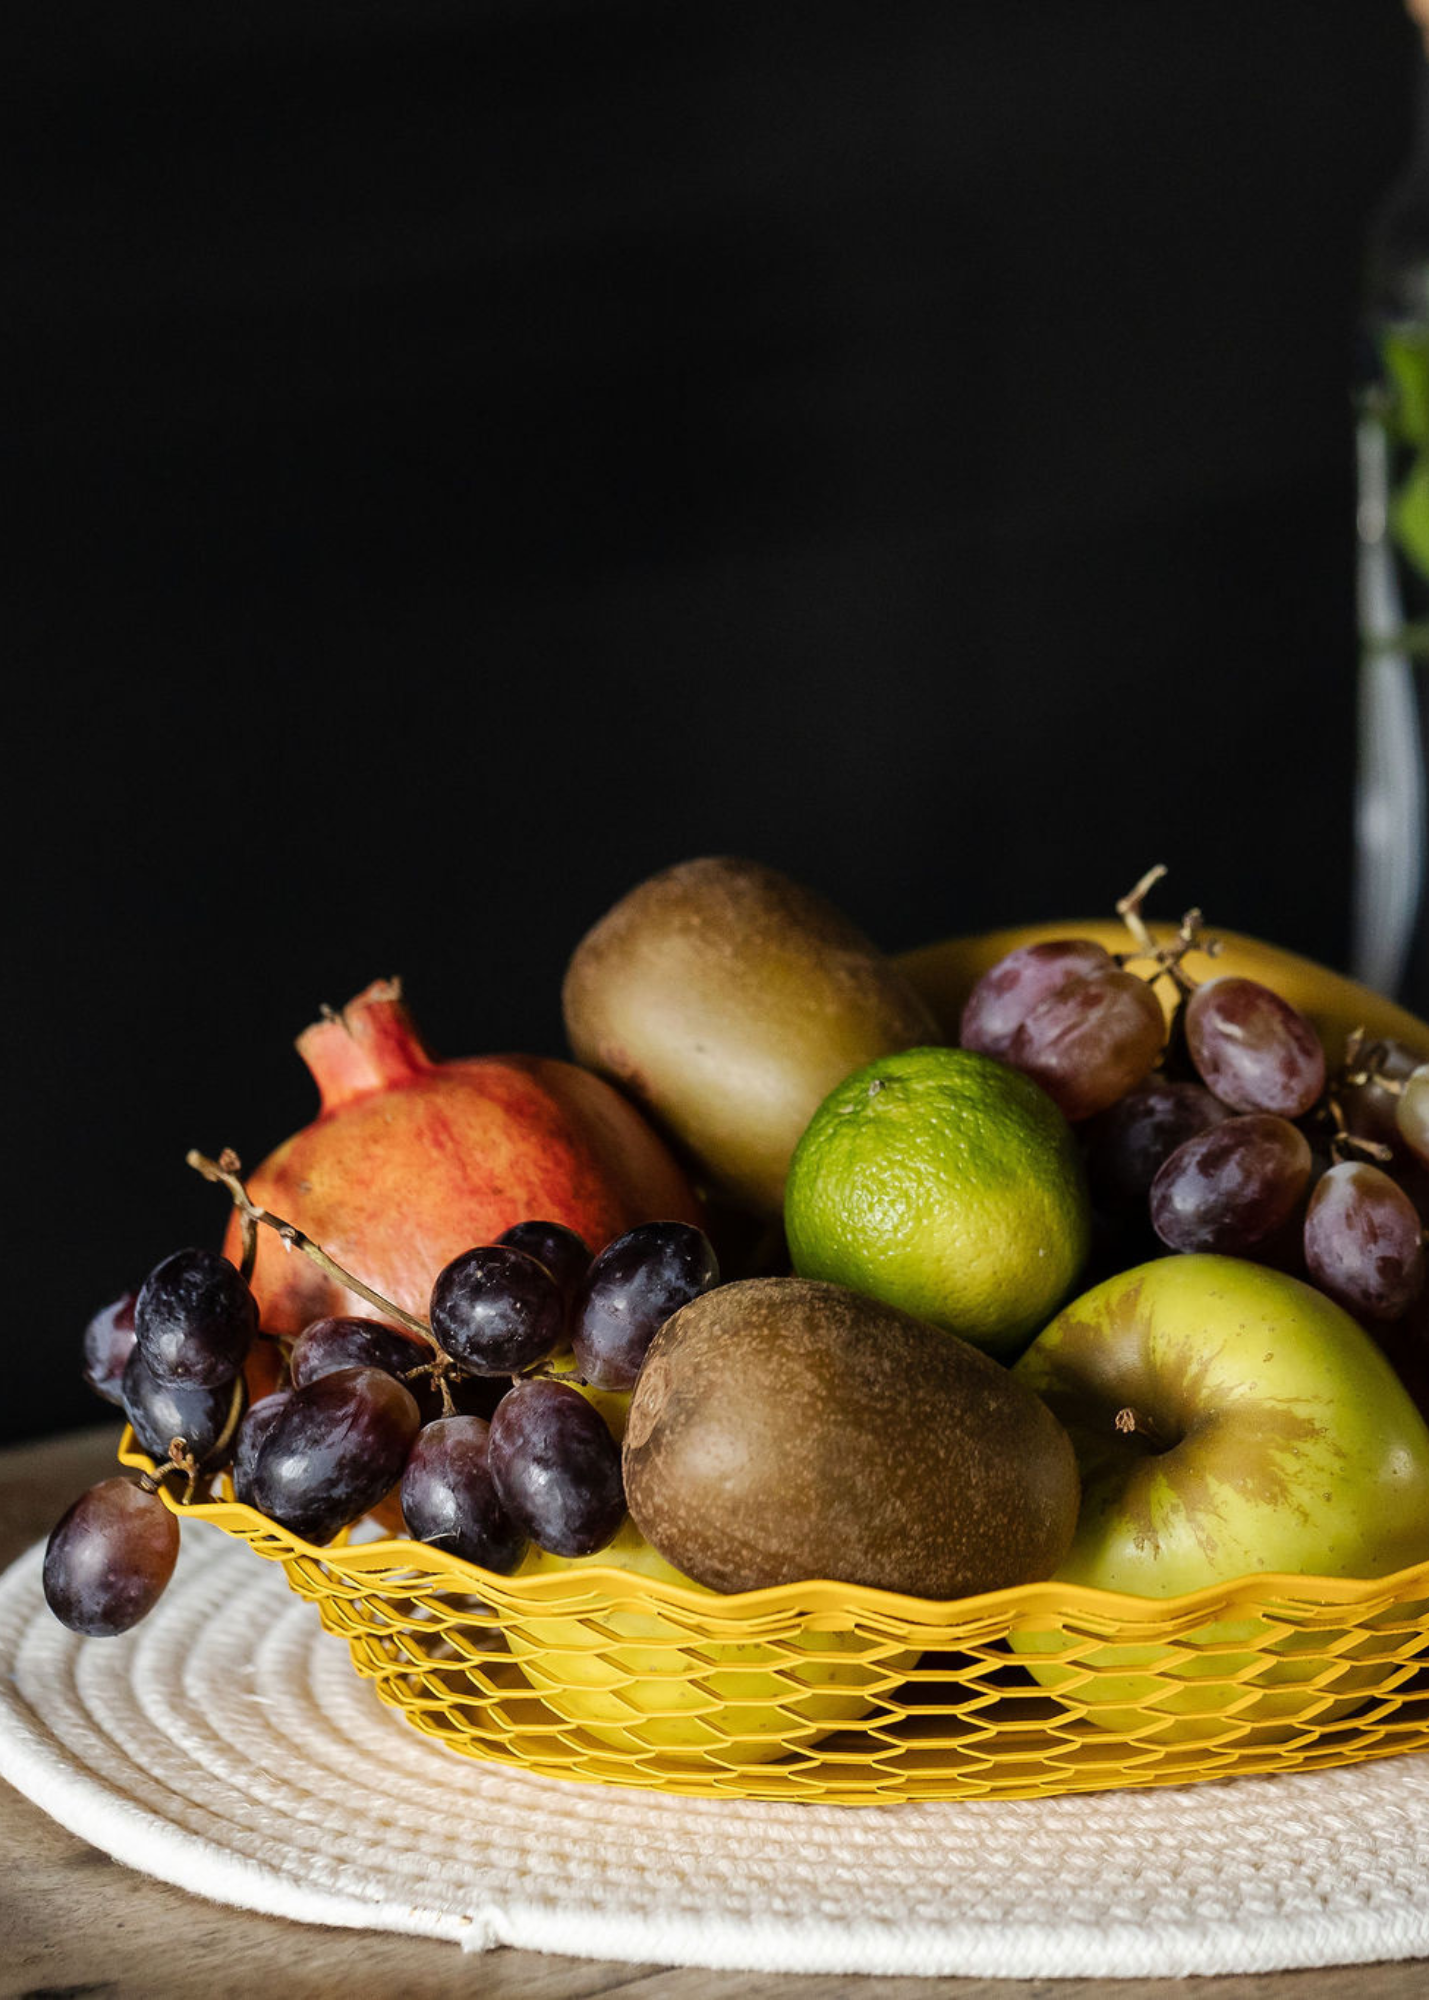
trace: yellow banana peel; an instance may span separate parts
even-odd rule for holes
[[[1369,1039],[1396,1039],[1429,1059],[1429,1024],[1373,990],[1310,959],[1245,934],[1213,929],[1208,934],[1220,940],[1221,949],[1214,955],[1195,949],[1183,961],[1188,975],[1198,983],[1219,976],[1241,976],[1259,980],[1306,1014],[1320,1034],[1332,1069],[1341,1061],[1348,1036],[1359,1027]],[[1117,954],[1136,950],[1131,933],[1117,918],[1078,919],[996,930],[932,943],[902,955],[898,965],[927,1002],[948,1041],[956,1041],[962,1009],[975,984],[1000,958],[1025,945],[1070,937],[1091,939]],[[1156,944],[1170,943],[1178,931],[1174,923],[1147,923]],[[1169,1017],[1176,995],[1172,980],[1163,978],[1156,988]]]

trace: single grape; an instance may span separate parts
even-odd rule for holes
[[[964,1048],[998,1058],[1005,1058],[1018,1028],[1037,1005],[1075,979],[1113,969],[1116,963],[1103,947],[1086,939],[1055,940],[1021,947],[997,962],[977,983],[964,1006],[960,1024],[960,1042]]]
[[[1311,1149],[1303,1134],[1286,1120],[1266,1113],[1233,1117],[1185,1141],[1161,1166],[1151,1186],[1151,1218],[1158,1237],[1173,1250],[1240,1254],[1267,1237],[1288,1220],[1305,1189],[1311,1169]]]
[[[1330,1167],[1316,1185],[1305,1216],[1304,1235],[1305,1260],[1314,1283],[1355,1316],[1384,1321],[1398,1319],[1423,1289],[1425,1270],[1422,1226],[1414,1204],[1389,1175],[1368,1162],[1348,1161]]]
[[[1338,1080],[1333,1088],[1348,1130],[1355,1136],[1388,1146],[1404,1158],[1410,1153],[1397,1124],[1398,1088],[1424,1060],[1423,1056],[1397,1040],[1388,1038],[1362,1044],[1351,1069],[1361,1082]]]
[[[356,1316],[334,1316],[311,1322],[299,1335],[289,1356],[289,1373],[293,1386],[302,1387],[324,1375],[352,1366],[377,1367],[402,1382],[415,1399],[422,1423],[429,1423],[445,1413],[439,1389],[431,1376],[411,1373],[433,1359],[432,1346],[388,1323]],[[489,1418],[506,1387],[506,1380],[448,1374],[447,1385],[456,1412]]]
[[[418,1407],[409,1392],[390,1376],[376,1369],[350,1368],[326,1375],[291,1393],[258,1446],[247,1481],[250,1505],[303,1539],[320,1546],[379,1502],[396,1483],[419,1427]]]
[[[275,1423],[293,1393],[292,1389],[280,1389],[251,1405],[238,1427],[230,1473],[235,1499],[244,1504],[253,1505],[252,1488],[253,1471],[260,1451]]]
[[[410,1536],[440,1546],[489,1570],[507,1574],[519,1564],[526,1547],[526,1537],[510,1518],[497,1495],[488,1460],[489,1426],[478,1417],[456,1415],[430,1422],[419,1433],[402,1474],[400,1494],[403,1519]]]
[[[399,1380],[409,1371],[432,1359],[432,1349],[411,1335],[382,1321],[356,1316],[328,1316],[308,1323],[296,1338],[289,1356],[289,1375],[295,1389],[346,1367],[375,1367]]]
[[[498,1406],[490,1426],[488,1461],[495,1489],[508,1516],[526,1536],[550,1553],[571,1558],[591,1554],[609,1544],[626,1516],[619,1448],[599,1412],[574,1387],[546,1378],[529,1378],[514,1385]]]
[[[1166,1159],[1187,1139],[1227,1119],[1232,1114],[1201,1084],[1169,1081],[1159,1074],[1152,1074],[1087,1125],[1087,1167],[1094,1201],[1099,1209],[1113,1218],[1129,1211],[1143,1211],[1155,1175]]]
[[[527,1253],[505,1244],[473,1248],[455,1259],[439,1273],[432,1289],[429,1316],[433,1336],[462,1369],[478,1375],[513,1375],[549,1357],[564,1343],[566,1312],[559,1286],[548,1270]]]
[[[1429,1062],[1415,1066],[1404,1081],[1397,1101],[1395,1116],[1397,1133],[1416,1159],[1429,1166]]]
[[[178,1387],[159,1381],[150,1370],[137,1346],[127,1362],[123,1379],[123,1409],[142,1449],[156,1462],[168,1459],[171,1440],[181,1438],[200,1470],[216,1470],[228,1463],[232,1455],[237,1425],[246,1404],[246,1389],[242,1377],[215,1387]]]
[[[440,1395],[430,1377],[405,1378],[433,1358],[432,1347],[386,1322],[358,1316],[328,1316],[309,1323],[298,1336],[289,1355],[289,1374],[293,1386],[300,1388],[323,1376],[348,1367],[373,1367],[403,1382],[416,1401],[423,1423],[443,1413]]]
[[[1314,1106],[1326,1086],[1325,1052],[1313,1027],[1303,1014],[1259,981],[1228,975],[1195,988],[1185,1003],[1184,1018],[1188,1048],[1197,1071],[1215,1096],[1238,1112],[1274,1114],[1287,1119],[1300,1118]]]
[[[257,1307],[251,1291],[236,1268],[217,1252],[203,1248],[179,1251],[162,1262],[143,1282],[135,1308],[136,1341],[151,1372],[160,1380],[175,1386],[212,1387],[232,1380],[242,1366],[258,1327]]]
[[[575,1305],[571,1343],[578,1368],[593,1386],[606,1390],[632,1389],[648,1348],[662,1325],[677,1309],[719,1284],[719,1264],[707,1236],[689,1224],[672,1221],[640,1224],[607,1246],[592,1264]]]
[[[515,1225],[497,1238],[498,1244],[516,1248],[535,1258],[551,1275],[560,1289],[568,1308],[591,1262],[591,1253],[585,1241],[574,1231],[559,1223],[533,1219]]]
[[[50,1534],[43,1562],[43,1592],[51,1611],[70,1630],[91,1637],[115,1636],[129,1630],[153,1608],[172,1575],[179,1551],[180,1525],[158,1495],[118,1476],[94,1485],[69,1508]]]
[[[122,1382],[124,1370],[135,1344],[134,1309],[138,1294],[131,1289],[101,1309],[87,1324],[83,1338],[83,1380],[98,1394],[110,1403],[123,1406]]]
[[[1151,986],[1137,976],[1114,967],[1073,980],[1037,1003],[1013,1035],[1004,1060],[1039,1082],[1070,1121],[1077,1122],[1109,1107],[1150,1072],[1163,1046],[1167,1029],[1161,1006]]]

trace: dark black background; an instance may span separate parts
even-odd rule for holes
[[[1416,44],[1392,0],[1130,0],[642,5],[349,0],[218,9],[142,4],[11,16],[0,133],[12,206],[6,266],[6,580],[8,1101],[3,1436],[98,1416],[75,1371],[87,1312],[181,1242],[216,1239],[224,1203],[182,1166],[190,1144],[260,1155],[314,1107],[289,1039],[324,1003],[398,970],[439,1049],[560,1048],[559,977],[580,931],[634,880],[682,856],[730,849],[762,857],[819,886],[889,947],[995,923],[1105,909],[1149,861],[1172,865],[1168,900],[1340,963],[1346,951],[1353,715],[1351,382],[1355,304],[1368,216],[1407,147]]]

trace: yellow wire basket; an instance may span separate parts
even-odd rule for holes
[[[861,1804],[938,1799],[1005,1799],[1330,1767],[1429,1747],[1429,1563],[1374,1581],[1259,1575],[1173,1599],[1147,1600],[1051,1582],[942,1603],[816,1580],[725,1597],[638,1574],[600,1557],[538,1573],[500,1577],[426,1543],[391,1539],[313,1547],[228,1497],[182,1506],[163,1490],[178,1515],[206,1520],[283,1565],[291,1588],[317,1605],[323,1626],[347,1640],[356,1670],[415,1727],[456,1751],[548,1776],[698,1795]],[[119,1456],[126,1467],[153,1470],[126,1430]]]

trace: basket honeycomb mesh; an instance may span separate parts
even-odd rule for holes
[[[314,1548],[227,1497],[184,1507],[164,1493],[175,1512],[208,1520],[284,1566],[289,1583],[349,1645],[355,1667],[412,1725],[456,1751],[552,1776],[691,1794],[855,1804],[938,1798],[1015,1798],[1333,1766],[1429,1747],[1429,1564],[1374,1582],[1258,1576],[1175,1600],[1139,1600],[1051,1582],[943,1604],[829,1583],[797,1584],[724,1598],[601,1566],[502,1578],[425,1544],[392,1540]],[[121,1461],[151,1469],[126,1432]]]

